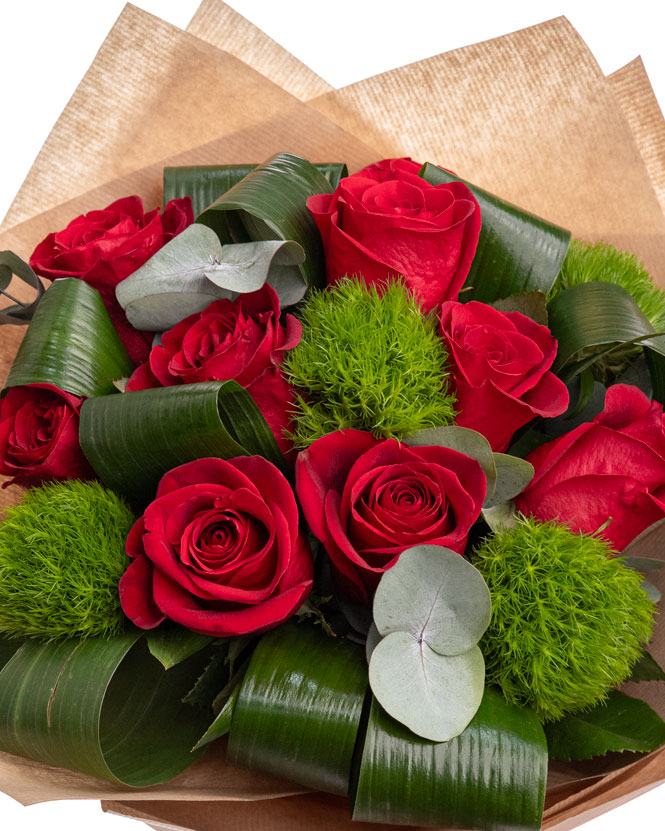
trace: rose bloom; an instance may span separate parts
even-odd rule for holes
[[[229,459],[205,458],[189,462],[163,475],[154,500],[133,526],[127,539],[127,554],[133,560],[118,585],[123,612],[139,627],[150,630],[168,618],[199,634],[222,637],[261,632],[278,625],[296,612],[311,590],[314,570],[307,542],[299,529],[298,510],[292,488],[277,468],[260,456]]]
[[[307,522],[312,532],[323,544],[330,558],[335,578],[341,589],[354,599],[368,606],[383,572],[392,567],[403,550],[418,544],[437,544],[463,554],[470,528],[478,517],[486,494],[486,476],[477,461],[457,451],[439,446],[409,447],[392,439],[380,440],[365,432],[348,429],[325,435],[299,454],[296,464],[296,491]]]
[[[78,434],[80,408],[84,399],[63,391],[51,384],[38,383],[22,386],[11,387],[0,403],[0,473],[14,478],[2,485],[17,484],[26,487],[39,485],[46,481],[72,478],[93,479],[95,475],[80,448]]]
[[[484,434],[495,453],[507,449],[514,432],[536,417],[550,418],[562,414],[568,407],[569,395],[565,384],[549,370],[556,356],[557,343],[548,329],[520,313],[499,311],[484,303],[473,301],[467,303],[449,302],[442,304],[440,333],[449,353],[449,369],[457,399],[457,424]]]
[[[289,452],[293,446],[284,436],[284,430],[289,424],[288,412],[292,401],[291,387],[284,379],[279,368],[284,352],[296,346],[300,340],[302,329],[300,322],[292,315],[286,315],[284,326],[280,322],[279,297],[269,284],[256,292],[240,295],[234,302],[224,299],[215,301],[204,310],[186,318],[162,336],[161,344],[151,350],[148,363],[138,367],[127,383],[127,391],[189,383],[233,379],[247,389],[269,424],[282,451]]]
[[[535,467],[535,476],[523,493],[514,500],[519,511],[545,521],[555,519],[570,526],[572,530],[592,534],[611,519],[601,534],[620,552],[630,541],[651,524],[665,517],[665,436],[662,405],[651,400],[637,388],[629,385],[614,385],[607,389],[604,410],[590,422],[581,425],[569,433],[539,447],[525,458]]]
[[[139,332],[130,325],[115,296],[115,286],[135,271],[166,243],[194,221],[190,197],[169,201],[162,214],[156,209],[144,214],[142,201],[137,195],[115,201],[102,210],[94,210],[73,220],[61,231],[49,234],[37,247],[30,258],[30,265],[37,274],[51,280],[64,277],[73,277],[83,280],[100,292],[112,321],[133,361],[138,364],[147,358],[153,334]]]
[[[307,205],[321,233],[325,255],[328,283],[334,283],[344,276],[358,275],[368,284],[381,284],[402,274],[407,286],[420,301],[425,312],[438,307],[444,300],[456,299],[469,270],[476,248],[481,225],[480,207],[467,187],[459,182],[434,186],[418,176],[421,165],[406,158],[382,160],[341,181],[333,194],[322,194],[310,197]]]

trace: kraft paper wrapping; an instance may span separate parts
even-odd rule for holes
[[[2,226],[0,248],[12,248],[26,258],[40,239],[78,214],[136,192],[151,206],[159,201],[163,165],[259,161],[278,150],[291,150],[317,161],[347,161],[352,171],[383,156],[407,154],[445,164],[470,180],[573,230],[575,236],[608,240],[644,258],[658,284],[665,286],[665,221],[658,200],[663,195],[665,128],[645,72],[634,63],[605,81],[584,43],[564,18],[391,71],[338,91],[326,91],[327,85],[266,36],[218,0],[205,0],[186,34],[133,7],[125,9],[52,132]],[[105,808],[149,821],[154,827],[198,831],[220,827],[256,830],[362,828],[349,822],[346,801],[322,794],[294,795],[294,786],[227,764],[219,742],[197,764],[168,784],[138,791],[0,753],[0,788],[25,804],[57,798],[103,798]],[[564,831],[665,781],[665,750],[640,758],[633,755],[579,765],[552,765],[543,828]],[[6,372],[23,331],[7,326],[0,328],[0,352]],[[632,689],[665,716],[663,685],[648,682]],[[659,626],[650,650],[665,662],[665,626]],[[126,61],[127,50],[140,49],[140,61]],[[652,580],[665,592],[665,574]]]

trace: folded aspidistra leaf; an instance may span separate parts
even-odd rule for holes
[[[476,300],[489,303],[497,299],[532,291],[549,292],[558,274],[568,249],[571,233],[528,212],[430,163],[426,163],[420,171],[420,176],[434,185],[456,181],[464,181],[480,205],[482,224],[478,245],[464,288],[460,296],[461,301]]]
[[[282,307],[297,303],[305,294],[306,286],[297,266],[304,261],[304,250],[293,241],[271,240],[222,246],[216,233],[205,225],[193,224],[169,241],[138,269],[116,287],[116,296],[130,323],[137,329],[149,331],[166,331],[190,315],[201,312],[213,301],[259,290],[268,281],[277,293]]]
[[[543,810],[547,769],[547,746],[541,725],[532,711],[507,703],[498,691],[488,688],[473,720],[460,735],[447,742],[433,742],[419,738],[386,714],[376,701],[372,702],[365,738],[359,745],[358,773],[351,790],[353,820],[401,825],[488,830],[539,829]]]
[[[218,235],[223,244],[275,239],[292,240],[300,244],[305,251],[306,259],[299,267],[302,276],[308,286],[323,286],[325,273],[322,244],[318,229],[306,206],[307,199],[312,195],[332,192],[331,182],[313,165],[304,159],[288,153],[281,153],[272,157],[257,167],[212,204],[198,217],[197,221],[212,228]]]
[[[654,750],[665,742],[665,723],[645,702],[618,691],[612,691],[605,702],[599,704],[591,710],[569,715],[545,726],[550,757],[565,761],[586,759],[612,752],[630,751],[643,752]]]
[[[166,167],[164,171],[163,187],[165,204],[172,199],[191,196],[194,217],[197,217],[228,190],[256,168],[256,164],[239,165],[198,166]],[[346,164],[331,163],[314,165],[329,182],[332,189],[336,188],[342,178],[348,175]]]
[[[44,286],[31,267],[17,255],[10,251],[1,251],[0,256],[0,293],[13,300],[16,304],[0,309],[0,324],[24,325],[32,318],[44,292]],[[7,290],[11,283],[13,274],[35,290],[35,299],[29,303],[17,301]]]
[[[181,700],[199,669],[203,656],[196,656],[167,671],[148,652],[142,633],[137,630],[109,639],[94,638],[47,643],[28,641],[15,652],[0,673],[0,750],[135,787],[145,787],[166,781],[179,773],[198,757],[190,750],[209,717],[184,705]]]
[[[218,381],[158,388],[89,399],[82,405],[79,434],[81,447],[96,473],[107,486],[123,494],[132,504],[140,506],[153,499],[158,481],[168,470],[195,459],[214,456],[227,459],[242,455],[261,455],[284,469],[284,461],[271,431],[249,393],[234,381]]]
[[[55,281],[44,294],[22,342],[5,384],[5,388],[34,383],[48,383],[79,396],[105,395],[117,392],[114,381],[132,374],[133,366],[107,312],[99,293],[81,280],[66,278]]]

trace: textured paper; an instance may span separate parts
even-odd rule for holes
[[[649,149],[664,146],[662,118],[637,119],[629,103],[637,93],[654,104],[647,77],[633,68],[607,82],[576,32],[561,18],[521,32],[424,61],[315,98],[316,113],[296,99],[308,96],[312,75],[295,96],[271,82],[287,76],[285,50],[246,23],[223,28],[234,15],[224,4],[207,0],[195,18],[231,55],[128,6],[52,133],[18,197],[0,243],[27,256],[39,239],[76,215],[134,191],[153,203],[158,200],[163,162],[190,163],[257,161],[277,150],[290,149],[316,160],[345,160],[354,169],[381,156],[406,154],[447,164],[472,181],[571,228],[577,236],[606,239],[641,254],[662,286],[665,224],[655,191],[661,180]],[[317,793],[272,800],[266,797],[293,793],[292,786],[226,764],[216,745],[204,758],[173,782],[141,792],[2,754],[0,758],[0,787],[21,801],[98,796],[111,800],[108,809],[137,812],[157,827],[201,829],[224,827],[230,829],[340,829],[350,827],[346,802]],[[594,773],[594,766],[552,766],[544,827],[564,831],[665,780],[665,750],[608,774]],[[123,56],[131,41],[147,68],[140,82],[136,76],[123,92]],[[662,685],[651,683],[636,688],[664,714]],[[0,329],[2,357],[9,360],[21,330]],[[210,111],[208,103],[218,87],[232,113],[228,119]],[[93,108],[95,93],[120,102],[124,121],[106,107]],[[664,660],[665,625],[659,626],[652,650]],[[256,101],[234,98],[229,88],[255,92]],[[237,56],[257,63],[260,74],[239,61]],[[195,122],[177,122],[187,115]]]

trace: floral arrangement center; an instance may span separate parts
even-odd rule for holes
[[[454,398],[446,384],[446,350],[438,336],[436,318],[422,315],[419,304],[400,282],[389,283],[381,295],[374,286],[368,288],[355,279],[347,279],[325,292],[312,293],[301,309],[303,332],[300,344],[285,357],[284,372],[301,393],[297,398],[294,418],[296,443],[304,448],[327,433],[347,428],[371,431],[376,437],[397,438],[426,427],[450,424],[454,417]]]

